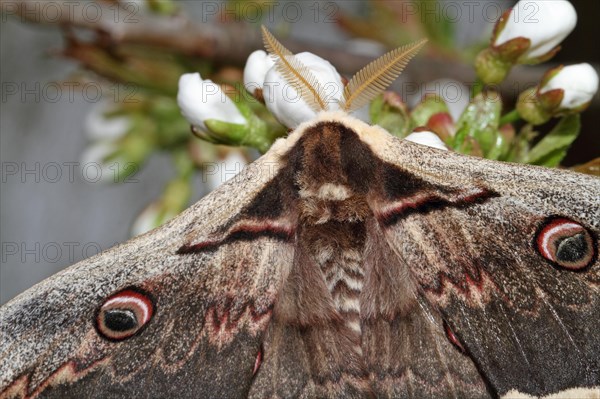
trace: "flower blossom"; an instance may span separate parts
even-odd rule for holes
[[[264,81],[268,71],[274,66],[274,62],[271,56],[262,50],[256,50],[249,56],[244,68],[243,77],[244,87],[251,93],[256,96],[258,94],[255,92],[259,89],[262,93]]]
[[[554,0],[550,1],[538,0],[520,0],[510,12],[502,17],[498,23],[493,40],[493,46],[498,47],[512,40],[522,38],[529,40],[529,45],[518,57],[519,62],[524,62],[552,56],[561,42],[572,32],[576,25],[577,15],[573,6],[568,0]]]
[[[289,128],[294,128],[303,122],[313,119],[316,113],[294,88],[279,72],[275,66],[268,70],[264,80],[263,93],[266,106],[273,115],[284,125]],[[339,110],[339,102],[342,98],[344,86],[340,75],[332,64],[320,57],[308,52],[304,52],[294,55],[300,62],[309,69],[317,83],[317,88],[324,96],[323,100],[328,110]]]
[[[547,78],[542,81],[542,85],[539,90],[540,95],[553,90],[561,90],[563,95],[559,107],[561,109],[575,109],[588,104],[592,99],[598,90],[599,81],[598,74],[588,62],[564,67],[559,67],[552,70],[547,74]]]
[[[414,143],[431,147],[442,150],[449,150],[439,136],[428,130],[417,130],[408,135],[405,139]]]
[[[181,75],[179,82],[179,89],[177,97],[177,101],[183,115],[193,127],[204,132],[209,130],[206,125],[206,120],[213,120],[242,125],[246,123],[246,119],[238,109],[236,105],[221,89],[219,85],[209,80],[203,80],[198,72]]]

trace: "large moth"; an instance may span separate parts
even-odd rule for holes
[[[416,48],[407,48],[388,54],[363,69],[347,84],[341,111],[330,112],[316,87],[310,87],[310,72],[267,32],[267,48],[278,57],[277,66],[292,85],[315,97],[308,99],[320,111],[316,118],[302,124],[241,173],[164,226],[75,265],[41,283],[3,306],[0,313],[0,398],[313,398],[365,398],[598,397],[600,384],[600,270],[598,250],[600,179],[568,171],[496,162],[435,149],[396,138],[378,126],[371,126],[349,115],[349,111],[369,101],[397,76]]]

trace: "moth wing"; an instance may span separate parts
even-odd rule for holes
[[[268,324],[277,293],[291,265],[293,246],[285,239],[294,230],[283,212],[278,212],[274,191],[281,182],[279,158],[274,151],[247,167],[238,175],[164,226],[77,264],[42,282],[0,308],[0,398],[25,397],[85,397],[89,398],[142,397],[241,397],[248,393],[259,353],[262,334]],[[107,306],[107,298],[129,301],[142,310],[137,320],[145,325],[131,337],[124,339],[110,335],[118,318],[100,320],[101,306]],[[119,293],[130,293],[130,298],[119,297]]]
[[[369,223],[365,268],[368,272],[363,290],[361,311],[363,336],[362,346],[371,385],[376,398],[489,398],[490,394],[476,367],[470,359],[462,354],[446,336],[444,321],[441,314],[427,299],[419,289],[409,267],[400,260],[387,241],[384,229],[374,220]]]
[[[600,228],[600,179],[564,170],[497,162],[434,149],[383,135],[370,143],[372,149],[389,167],[370,202],[388,243],[416,283],[418,291],[444,323],[437,322],[440,332],[447,327],[446,335],[471,358],[493,392],[499,395],[518,392],[539,396],[560,392],[576,396],[598,392],[600,384],[600,267],[598,260],[598,236]],[[560,259],[556,258],[559,245],[565,245]]]

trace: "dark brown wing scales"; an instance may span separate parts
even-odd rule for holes
[[[500,394],[515,389],[535,395],[544,395],[571,387],[594,386],[598,384],[598,356],[599,346],[597,329],[589,329],[589,320],[596,320],[600,315],[596,291],[590,276],[554,269],[537,254],[523,236],[533,236],[538,217],[530,214],[524,208],[507,207],[500,203],[488,202],[477,210],[478,224],[469,224],[468,231],[460,227],[462,216],[456,212],[442,212],[410,219],[392,229],[394,236],[413,237],[419,233],[419,239],[436,243],[435,248],[401,247],[403,259],[407,262],[418,262],[427,257],[433,261],[428,268],[414,270],[430,301],[438,307],[472,357]],[[496,228],[498,219],[512,220],[513,230]],[[434,231],[444,225],[444,233],[424,236],[423,231]],[[470,278],[469,269],[479,269],[480,279]],[[463,248],[459,256],[455,256],[455,248]],[[497,238],[501,233],[503,238],[499,243]]]
[[[388,154],[396,154],[398,168],[427,182],[430,189],[426,194],[410,185],[413,201],[401,197],[399,205],[390,198],[388,186],[397,184],[380,184],[372,203],[387,241],[401,263],[407,266],[428,303],[446,322],[448,339],[471,358],[496,396],[516,391],[535,396],[544,396],[576,388],[597,390],[600,385],[600,330],[597,322],[600,316],[600,267],[597,256],[597,241],[600,219],[597,197],[600,187],[599,179],[562,171],[511,165],[465,157],[456,154],[439,152],[390,138],[386,143]],[[445,195],[445,206],[435,206],[435,211],[422,212],[417,203]],[[450,181],[462,185],[458,191],[440,189],[446,184],[439,171],[453,172]]]
[[[440,314],[425,301],[407,265],[400,263],[390,248],[368,203],[372,188],[385,180],[383,170],[392,167],[380,161],[352,130],[342,124],[326,123],[309,128],[288,155],[289,159],[302,159],[295,167],[298,193],[298,226],[293,267],[278,300],[264,344],[263,362],[255,378],[251,395],[258,397],[464,397],[479,398],[488,396],[487,388],[470,358],[457,351],[447,339]],[[467,196],[461,189],[445,189],[439,195],[443,206],[466,206],[455,199]],[[436,187],[414,178],[415,194],[437,195]],[[388,196],[401,202],[408,195],[393,186]]]
[[[444,325],[440,313],[425,300],[408,266],[398,260],[397,256],[389,246],[379,225],[373,220],[369,227],[368,251],[365,255],[365,263],[369,271],[362,300],[363,316],[363,349],[371,383],[378,398],[482,398],[489,397],[484,381],[470,358],[457,350],[445,336]]]

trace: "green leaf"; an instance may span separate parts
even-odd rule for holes
[[[531,124],[525,124],[520,130],[512,142],[508,153],[504,160],[508,162],[526,163],[527,155],[530,149],[530,143],[538,136],[538,132],[534,130],[534,126]]]
[[[526,158],[526,162],[530,164],[552,167],[558,166],[566,154],[569,148],[579,134],[581,125],[579,113],[563,117],[557,125],[531,149]]]
[[[471,154],[468,148],[473,148],[472,143],[465,147],[466,137],[470,137],[478,144],[483,156],[487,158],[488,155],[497,156],[498,152],[495,147],[503,144],[498,142],[498,132],[500,116],[502,105],[499,94],[492,92],[485,92],[476,96],[467,107],[459,119],[457,125],[458,131],[455,137],[453,148],[462,153]]]
[[[164,15],[172,15],[176,14],[179,8],[175,1],[171,0],[147,0],[147,3],[151,11],[157,14]]]
[[[421,15],[421,21],[429,39],[444,48],[449,49],[454,48],[455,30],[455,22],[449,13],[440,12],[438,11],[444,9],[445,3],[439,0],[419,0],[418,9],[423,11]]]
[[[486,155],[486,158],[489,159],[497,160],[502,158],[504,154],[508,151],[508,146],[509,144],[504,136],[499,133],[496,138],[496,142],[494,146],[490,149]]]

